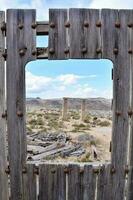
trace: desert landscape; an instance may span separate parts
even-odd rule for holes
[[[103,98],[92,98],[86,99],[86,106],[84,119],[81,119],[81,99],[70,99],[68,105],[68,111],[65,120],[62,117],[62,109],[63,99],[42,99],[38,98],[31,98],[27,99],[27,113],[26,120],[27,142],[27,160],[35,161],[35,162],[39,161],[46,162],[44,161],[61,162],[100,162],[110,161],[110,147],[112,124],[111,100]]]

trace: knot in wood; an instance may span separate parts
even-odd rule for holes
[[[2,114],[2,118],[6,118],[7,116],[7,112],[5,111],[6,112]]]
[[[94,168],[93,171],[95,174],[99,174],[99,170],[100,172],[99,168]]]
[[[85,47],[84,46],[81,50],[82,53],[87,53],[87,48]]]
[[[18,117],[23,117],[23,113],[20,111],[18,111],[17,114]]]
[[[23,24],[19,24],[18,27],[20,30],[23,29],[24,25],[23,27]]]
[[[118,22],[116,22],[115,25],[116,28],[120,28],[120,23]]]
[[[70,22],[68,20],[65,24],[65,27],[68,28],[70,27]]]
[[[85,173],[84,172],[84,169],[82,167],[79,172],[81,174]]]
[[[6,31],[6,23],[4,22],[2,22],[1,29],[2,31]]]
[[[89,22],[88,21],[84,21],[84,27],[88,28],[89,26]]]
[[[102,26],[101,21],[98,21],[96,24],[97,27],[101,27]]]
[[[133,27],[133,23],[129,23],[126,25],[130,28],[132,28]]]
[[[96,51],[97,54],[103,53],[102,52],[101,48],[97,48]]]
[[[32,23],[31,26],[32,29],[36,29],[37,25],[37,23]]]
[[[5,53],[2,53],[3,58],[6,60],[7,56],[7,52],[3,52]]]
[[[116,48],[113,49],[114,54],[118,54],[118,49]]]
[[[54,54],[55,52],[56,51],[52,48],[50,48],[49,51],[50,54]]]
[[[65,48],[64,51],[65,54],[68,54],[69,52],[69,48]]]
[[[55,23],[53,22],[51,22],[50,25],[51,28],[55,28]]]
[[[132,48],[131,50],[130,48],[128,51],[129,54],[132,54],[133,52]]]

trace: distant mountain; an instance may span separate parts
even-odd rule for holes
[[[26,100],[27,108],[39,108],[50,109],[54,109],[58,108],[61,109],[62,107],[63,100],[61,99],[49,99],[33,98],[27,98]],[[86,108],[87,110],[91,110],[98,111],[96,110],[103,111],[110,111],[111,109],[111,101],[110,99],[102,98],[98,97],[100,98],[90,98],[86,99]],[[80,109],[81,105],[81,100],[77,98],[73,98],[75,99],[70,99],[68,100],[69,108],[72,109]]]

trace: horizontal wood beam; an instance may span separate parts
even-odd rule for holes
[[[47,21],[41,21],[37,22],[37,29],[36,27],[37,34],[38,36],[47,35],[49,34],[49,22]]]

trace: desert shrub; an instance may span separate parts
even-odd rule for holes
[[[97,124],[102,127],[106,127],[110,126],[110,122],[106,120],[105,121],[101,121]]]
[[[90,162],[90,152],[88,152],[80,158],[79,157],[78,162]]]
[[[36,125],[36,120],[34,119],[30,119],[29,122],[30,125]]]
[[[40,116],[38,119],[37,117],[36,124],[39,125],[43,125],[44,123],[42,118]]]
[[[86,123],[90,123],[91,117],[90,115],[86,115],[84,121]]]

